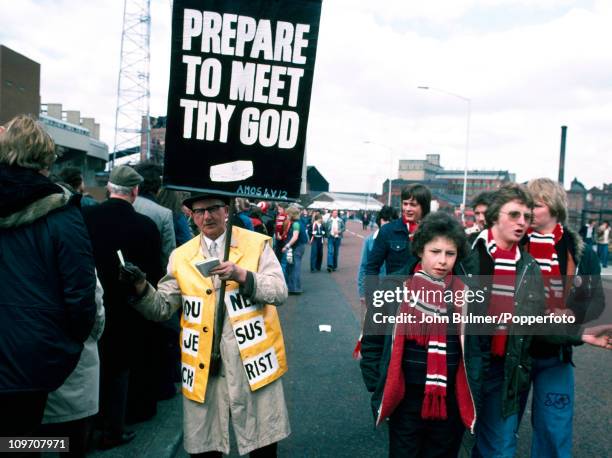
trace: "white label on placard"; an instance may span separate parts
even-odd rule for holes
[[[190,323],[196,324],[200,324],[202,319],[202,312],[203,304],[201,298],[193,296],[182,296],[183,315],[185,320]]]
[[[183,388],[184,388],[190,392],[193,392],[195,373],[195,371],[193,367],[184,363],[182,365],[181,374],[182,384]]]
[[[220,164],[210,167],[210,179],[214,182],[230,182],[243,180],[253,176],[253,162],[251,161],[240,160],[223,164]]]
[[[239,289],[235,289],[226,292],[225,298],[225,302],[228,313],[231,318],[235,318],[258,310],[258,305],[254,303],[248,298],[239,293]]]
[[[237,323],[234,326],[234,332],[240,351],[267,339],[267,335],[263,318],[261,316],[257,316],[248,320]]]
[[[198,352],[199,344],[199,334],[197,331],[187,328],[183,328],[182,332],[181,345],[182,351],[187,354],[193,356],[197,356]]]
[[[251,358],[245,359],[243,363],[247,376],[250,385],[253,385],[277,372],[280,368],[280,366],[274,348],[270,348],[264,352],[257,355]]]

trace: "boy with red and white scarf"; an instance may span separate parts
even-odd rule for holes
[[[389,418],[390,456],[457,456],[465,427],[473,431],[476,417],[475,406],[468,382],[462,349],[461,328],[450,319],[452,313],[460,313],[469,306],[464,303],[466,287],[460,279],[452,273],[456,261],[467,254],[465,234],[459,223],[446,213],[435,213],[425,217],[413,238],[413,248],[420,259],[406,271],[412,275],[403,283],[404,290],[412,300],[401,304],[395,314],[406,319],[393,327],[393,335],[386,338],[385,351],[377,353],[375,348],[367,341],[363,350],[362,368],[367,386],[376,384],[379,388],[372,398],[381,400],[377,405],[376,420],[377,426]],[[370,382],[368,368],[382,368]]]
[[[535,201],[533,222],[524,240],[526,248],[539,264],[544,280],[547,313],[574,316],[579,324],[597,317],[603,309],[604,301],[599,264],[592,250],[586,249],[580,237],[562,224],[567,218],[567,199],[565,191],[558,183],[546,178],[530,180],[527,187]],[[532,423],[533,427],[531,456],[572,456],[572,433],[574,402],[574,371],[572,363],[572,346],[568,343],[562,345],[548,342],[543,338],[535,337],[529,352],[534,359],[532,373],[533,394],[532,399]]]
[[[472,273],[480,276],[481,281],[490,276],[490,281],[484,281],[489,292],[487,313],[491,316],[532,316],[543,315],[546,311],[545,284],[551,293],[548,305],[553,308],[560,303],[554,294],[558,289],[557,269],[552,266],[557,262],[550,256],[551,269],[544,282],[538,262],[519,245],[533,219],[534,201],[525,187],[509,183],[496,192],[486,213],[487,230],[483,231],[474,242],[472,256],[475,263],[471,264]],[[533,343],[540,340],[551,343],[576,342],[582,341],[612,349],[607,334],[609,327],[588,330],[581,336],[540,336],[536,339],[529,335],[523,335],[509,324],[498,323],[490,336],[482,336],[483,345],[490,349],[484,360],[482,387],[480,392],[479,415],[476,431],[476,442],[473,452],[473,457],[514,456],[515,451],[521,401],[526,399],[529,388],[533,359],[531,354]],[[537,249],[538,256],[543,254]]]

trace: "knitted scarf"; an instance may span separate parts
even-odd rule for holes
[[[537,232],[532,229],[528,229],[528,251],[534,257],[542,272],[545,289],[546,303],[549,310],[557,308],[565,308],[565,302],[563,296],[564,290],[557,252],[556,253],[555,246],[561,239],[563,235],[563,228],[561,224],[557,224],[552,233],[544,234]]]
[[[418,223],[412,222],[408,222],[408,221],[405,215],[402,215],[402,219],[404,224],[406,225],[409,235],[409,240],[412,241],[414,234],[418,228]]]
[[[494,268],[491,295],[488,310],[490,316],[500,317],[504,313],[513,313],[514,309],[514,299],[516,276],[516,264],[520,257],[520,251],[517,244],[513,245],[510,250],[504,250],[497,246],[496,242],[493,238],[491,230],[485,230],[486,242],[486,249],[488,253],[494,261]],[[503,357],[505,353],[508,330],[508,326],[504,324],[498,324],[492,337],[491,348],[492,354],[499,357]]]
[[[447,305],[444,299],[445,294],[452,290],[453,298],[456,292],[465,288],[462,282],[450,274],[440,281],[423,272],[419,263],[412,278],[405,281],[405,286],[411,293],[411,298],[418,297],[417,301],[403,302],[399,309],[399,317],[412,316],[414,323],[398,323],[394,331],[392,351],[379,414],[379,418],[386,418],[403,399],[405,392],[405,382],[402,365],[405,340],[414,340],[417,344],[427,348],[427,362],[425,392],[421,413],[422,419],[438,420],[447,418],[446,402],[447,388],[447,375],[446,344],[448,324],[442,322],[428,323],[421,323],[423,316],[436,317],[447,316]]]

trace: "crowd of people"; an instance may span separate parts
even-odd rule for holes
[[[605,306],[600,265],[593,251],[585,247],[585,241],[567,225],[567,197],[561,185],[546,178],[530,180],[526,185],[510,184],[474,198],[477,229],[465,229],[456,218],[445,212],[430,213],[431,195],[426,187],[417,183],[402,190],[402,217],[387,224],[381,223],[378,233],[364,243],[359,293],[366,304],[360,363],[366,388],[372,392],[372,406],[377,426],[388,421],[390,456],[426,456],[457,457],[462,445],[472,457],[514,456],[517,444],[516,432],[526,408],[528,393],[532,390],[531,421],[533,429],[531,456],[572,456],[572,428],[575,398],[572,347],[585,343],[611,350],[610,325],[579,329],[601,315]],[[414,300],[384,304],[387,314],[394,317],[410,316],[393,324],[376,325],[373,316],[378,310],[371,299],[376,290],[394,290],[399,284],[407,291],[451,294],[412,295]],[[514,316],[544,316],[572,317],[576,324],[547,328],[548,332],[530,333],[499,320],[505,313]],[[494,317],[485,331],[468,320],[453,326],[452,314]],[[481,293],[482,301],[463,301],[465,289]]]
[[[154,418],[158,402],[182,392],[184,447],[192,457],[219,457],[230,452],[229,427],[231,418],[239,453],[257,457],[277,456],[277,444],[292,432],[281,379],[288,368],[281,324],[276,309],[291,294],[302,295],[301,263],[310,245],[310,273],[322,271],[324,254],[329,275],[337,270],[348,216],[337,211],[314,212],[292,205],[234,199],[214,193],[187,193],[161,188],[161,166],[147,162],[110,170],[106,200],[99,202],[86,194],[80,170],[70,166],[50,175],[57,156],[51,138],[33,118],[19,115],[0,129],[0,276],[4,283],[0,304],[0,436],[69,436],[71,456],[84,456],[92,446],[107,450],[127,443],[136,437],[129,425]],[[402,189],[400,214],[386,205],[376,215],[362,214],[363,229],[374,229],[364,241],[357,280],[363,330],[358,347],[364,383],[371,393],[375,424],[388,423],[390,456],[457,456],[462,444],[475,457],[514,456],[517,432],[531,390],[532,456],[571,456],[574,401],[573,347],[584,343],[612,350],[611,326],[581,328],[601,315],[605,302],[600,273],[607,264],[608,223],[588,222],[579,235],[567,226],[567,198],[561,185],[542,177],[524,185],[512,184],[474,198],[475,227],[466,230],[454,216],[442,211],[430,212],[432,196],[426,185],[414,184]],[[390,301],[381,308],[390,316],[409,316],[408,320],[374,327],[375,293],[399,286],[409,291],[433,292],[433,300]],[[538,334],[523,333],[498,319],[503,316],[544,316],[572,317],[577,324]],[[439,318],[457,314],[497,318],[485,333],[470,322],[455,326]],[[456,301],[468,291],[480,293],[483,302]]]

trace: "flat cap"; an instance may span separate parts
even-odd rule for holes
[[[220,195],[208,192],[191,192],[191,195],[183,201],[183,205],[192,210],[192,206],[195,202],[206,199],[217,199],[223,202],[228,206],[231,198],[228,196]]]
[[[109,178],[109,182],[115,185],[120,186],[131,188],[143,182],[143,177],[139,174],[132,168],[126,165],[121,165],[123,166],[118,166],[112,169]]]

